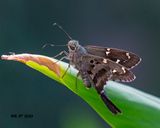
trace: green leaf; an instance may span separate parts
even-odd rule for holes
[[[117,106],[122,110],[122,114],[114,115],[110,112],[101,99],[97,93],[94,88],[89,89],[85,88],[85,87],[81,79],[76,77],[76,75],[78,71],[72,67],[70,67],[66,74],[62,79],[62,77],[68,66],[68,64],[64,62],[58,61],[52,58],[47,57],[45,56],[29,54],[21,54],[17,55],[3,55],[1,58],[5,60],[13,60],[22,62],[34,69],[37,70],[51,78],[66,86],[66,87],[86,101],[104,120],[114,128],[152,128],[150,127],[156,128],[160,128],[160,99],[155,97],[151,95],[138,90],[120,83],[118,83],[111,81],[107,82],[107,84],[104,88],[105,92],[114,103]],[[76,84],[76,80],[77,78],[77,82]]]

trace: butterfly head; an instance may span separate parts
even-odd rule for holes
[[[79,47],[80,46],[78,41],[74,40],[70,40],[67,45],[70,52],[71,51],[76,51]]]

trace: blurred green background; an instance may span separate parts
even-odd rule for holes
[[[82,45],[90,44],[125,49],[137,53],[143,59],[141,64],[133,70],[138,78],[128,85],[152,94],[156,96],[160,96],[159,76],[160,66],[159,68],[160,62],[159,56],[160,52],[160,1],[142,0],[82,0],[35,0],[0,0],[0,54],[8,54],[8,52],[23,53],[32,53],[53,56],[65,48],[63,47],[48,47],[45,49],[40,49],[44,43],[67,44],[68,38],[59,30],[51,25],[55,22],[61,24],[65,29],[74,39],[79,40]],[[35,71],[19,63],[10,61],[0,61],[0,127],[3,128],[42,128],[46,127],[63,128],[104,128],[109,127],[86,103],[63,86]],[[10,114],[33,114],[34,117],[29,119],[21,118],[11,118]]]

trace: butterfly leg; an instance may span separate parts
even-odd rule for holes
[[[70,60],[68,58],[68,54],[65,50],[63,51],[62,51],[58,54],[53,57],[54,58],[56,58],[62,55],[62,54],[66,55],[64,56],[55,62],[55,63],[59,63],[57,62],[64,60],[62,59]],[[62,78],[63,78],[70,67],[70,63],[62,76]]]
[[[65,56],[54,62],[55,63],[59,63],[57,62],[64,60],[62,59],[67,59],[68,60],[67,56]]]
[[[65,76],[67,72],[70,67],[71,63],[70,65],[70,62],[67,68],[62,76],[63,79],[64,77]]]
[[[78,89],[78,85],[77,87],[78,83],[78,78],[80,75],[80,71],[79,71],[76,76],[75,85],[76,92]]]
[[[61,52],[53,57],[53,58],[57,58],[59,56],[63,54],[64,54],[66,55],[60,58],[60,59],[55,62],[55,63],[59,63],[58,62],[63,60],[64,59],[69,60],[68,57],[68,53],[65,51],[61,51]]]
[[[63,54],[66,56],[68,56],[68,54],[65,50],[63,51],[62,51],[53,57],[53,58],[57,58],[57,57],[62,55]]]
[[[121,112],[121,110],[115,105],[113,103],[106,95],[104,92],[104,91],[103,89],[100,93],[100,95],[103,101],[110,111],[114,114],[122,113]]]

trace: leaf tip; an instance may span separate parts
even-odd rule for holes
[[[1,55],[1,60],[11,60],[18,61],[23,63],[27,62],[26,61],[22,55],[18,54],[14,54],[10,55]]]
[[[8,59],[8,55],[1,55],[1,60],[7,60]]]
[[[24,54],[18,54],[6,55],[2,55],[1,58],[3,60],[10,60],[17,61],[23,63],[28,64],[28,62],[33,62],[39,64],[37,65],[42,65],[46,67],[51,71],[52,71],[58,75],[59,77],[60,75],[60,65],[57,64],[56,61],[55,62],[52,58],[45,56],[33,54],[22,53]]]

